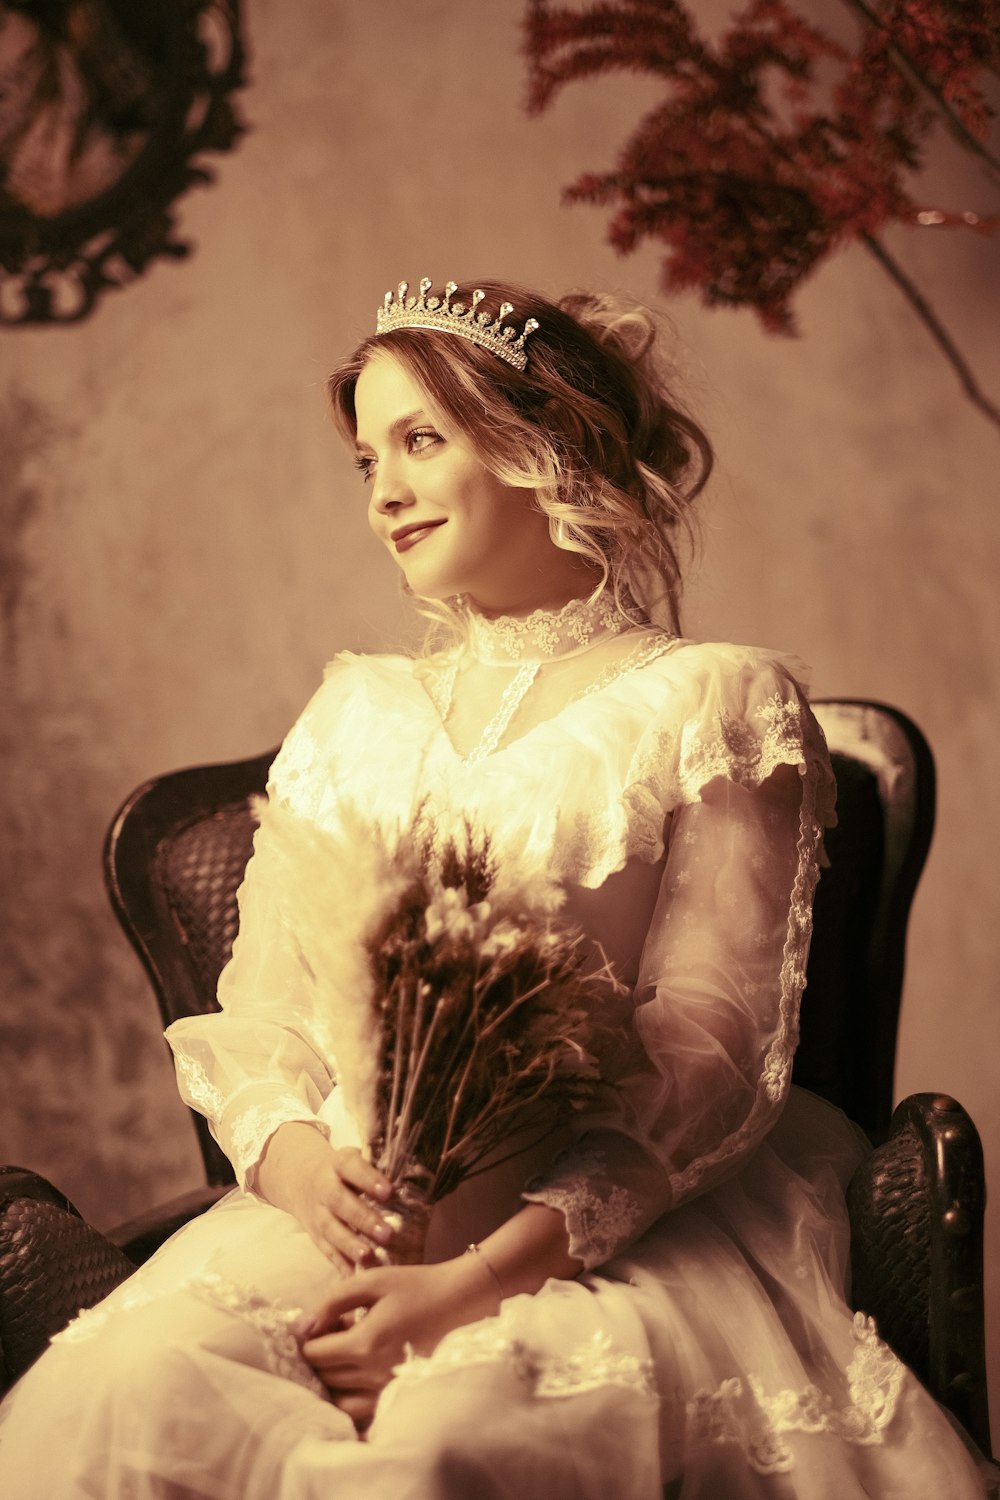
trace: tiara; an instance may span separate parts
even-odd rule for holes
[[[473,292],[471,306],[450,300],[459,287],[453,280],[446,283],[443,298],[426,296],[434,283],[424,277],[419,284],[419,297],[407,296],[409,285],[406,281],[399,283],[395,303],[392,291],[388,291],[377,313],[376,336],[401,328],[423,328],[456,334],[485,348],[519,371],[523,371],[527,363],[527,354],[524,348],[525,339],[540,326],[536,319],[529,317],[520,336],[516,337],[513,326],[501,326],[502,321],[514,311],[513,304],[501,302],[496,319],[492,321],[488,313],[477,311],[486,294],[478,289]]]

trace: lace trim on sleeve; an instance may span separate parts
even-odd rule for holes
[[[540,1203],[561,1211],[566,1222],[569,1254],[583,1263],[586,1270],[604,1263],[632,1239],[633,1231],[643,1215],[642,1205],[622,1185],[612,1185],[604,1197],[596,1189],[596,1183],[609,1184],[608,1168],[597,1151],[573,1152],[574,1173],[550,1185],[529,1184],[521,1196],[526,1201]]]
[[[185,1102],[207,1118],[233,1166],[241,1185],[249,1187],[253,1172],[268,1141],[280,1124],[299,1121],[316,1126],[329,1140],[329,1127],[294,1093],[272,1093],[266,1101],[247,1105],[241,1109],[239,1103],[241,1089],[227,1098],[210,1080],[203,1066],[185,1053],[176,1051],[175,1063],[182,1096]],[[247,1091],[259,1089],[259,1081],[251,1080],[246,1086]]]
[[[754,718],[762,725],[759,731],[742,716],[720,709],[715,718],[716,733],[706,741],[699,725],[686,725],[681,736],[677,773],[678,800],[687,801],[695,799],[702,788],[719,775],[748,788],[758,787],[781,765],[805,765],[803,710],[797,701],[786,699],[777,691],[755,709]]]
[[[726,1381],[715,1391],[700,1391],[687,1403],[688,1437],[693,1447],[737,1446],[751,1468],[761,1475],[786,1473],[794,1469],[794,1457],[782,1434],[798,1432],[829,1436],[857,1445],[882,1444],[885,1432],[894,1415],[907,1369],[877,1336],[873,1320],[857,1312],[852,1332],[857,1347],[845,1374],[849,1399],[846,1405],[837,1408],[831,1396],[811,1384],[800,1391],[785,1390],[768,1397],[758,1379],[750,1375],[745,1384],[738,1376]]]
[[[229,1157],[241,1186],[252,1190],[257,1166],[271,1137],[281,1124],[292,1122],[302,1122],[315,1126],[329,1141],[329,1128],[296,1094],[274,1094],[265,1102],[239,1107],[238,1094],[227,1103],[225,1119],[219,1130],[220,1142]]]
[[[815,804],[823,824],[832,822],[834,781],[827,765],[819,726],[800,702],[776,691],[747,716],[719,707],[708,724],[692,719],[679,728],[664,728],[653,732],[637,756],[623,794],[638,829],[630,830],[630,849],[636,837],[662,855],[662,826],[666,810],[698,800],[702,789],[719,777],[752,790],[761,786],[781,765],[795,766],[815,776],[821,788]]]
[[[708,1170],[741,1153],[761,1134],[762,1116],[766,1120],[787,1093],[799,1030],[799,1007],[806,980],[806,963],[812,930],[812,900],[819,873],[819,853],[822,831],[815,815],[815,780],[809,773],[804,774],[800,808],[797,869],[791,897],[779,984],[780,989],[778,1022],[773,1040],[765,1056],[755,1099],[742,1124],[721,1142],[714,1151],[691,1162],[685,1170],[669,1178],[674,1203],[691,1194]]]
[[[203,1066],[179,1050],[174,1056],[175,1066],[182,1094],[187,1103],[212,1122],[216,1122],[221,1118],[226,1102],[220,1090],[211,1083]]]

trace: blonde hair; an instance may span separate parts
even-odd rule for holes
[[[481,309],[495,317],[502,301],[515,305],[510,320],[519,329],[530,316],[540,325],[527,341],[528,365],[522,373],[466,339],[438,330],[398,329],[367,340],[329,376],[328,388],[335,420],[349,441],[356,435],[355,387],[363,367],[378,353],[392,354],[425,392],[433,406],[455,425],[487,470],[509,486],[533,489],[555,545],[587,559],[595,571],[595,596],[609,588],[621,613],[634,616],[636,604],[651,617],[665,607],[671,629],[678,630],[681,586],[680,540],[691,540],[690,505],[707,481],[714,457],[707,437],[673,397],[654,352],[656,325],[647,310],[613,297],[574,292],[554,304],[537,294],[503,282],[465,283],[454,296],[468,303],[474,286],[486,293]],[[429,618],[457,628],[461,618],[449,605],[424,599],[418,605]]]

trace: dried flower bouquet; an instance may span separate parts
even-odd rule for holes
[[[394,1183],[401,1226],[391,1258],[419,1260],[430,1207],[477,1171],[497,1161],[516,1136],[521,1150],[526,1133],[543,1134],[568,1112],[584,1107],[603,1087],[593,1055],[604,997],[617,985],[607,966],[594,972],[584,937],[557,919],[562,893],[546,875],[511,877],[494,859],[489,839],[465,823],[458,835],[443,835],[423,812],[413,828],[390,837],[350,809],[342,810],[336,832],[320,828],[278,803],[262,807],[258,857],[278,862],[273,887],[281,891],[280,912],[314,988],[312,1020],[317,1042],[334,1059],[337,1080],[370,1159]]]

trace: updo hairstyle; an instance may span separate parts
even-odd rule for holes
[[[609,296],[573,292],[556,303],[506,282],[463,283],[452,299],[469,305],[474,287],[486,293],[480,309],[494,318],[503,301],[516,309],[507,320],[519,332],[530,317],[540,325],[526,340],[527,366],[522,373],[470,340],[444,331],[405,328],[370,337],[329,377],[328,388],[337,425],[350,442],[356,435],[355,388],[362,369],[377,353],[393,354],[426,394],[432,406],[453,424],[488,471],[508,485],[535,490],[555,545],[584,557],[594,569],[594,596],[609,588],[621,612],[634,616],[636,603],[651,618],[664,609],[671,629],[679,630],[680,535],[691,536],[689,508],[710,474],[713,453],[707,437],[671,394],[654,353],[655,325],[647,310]],[[425,613],[459,622],[453,610],[431,607]]]

